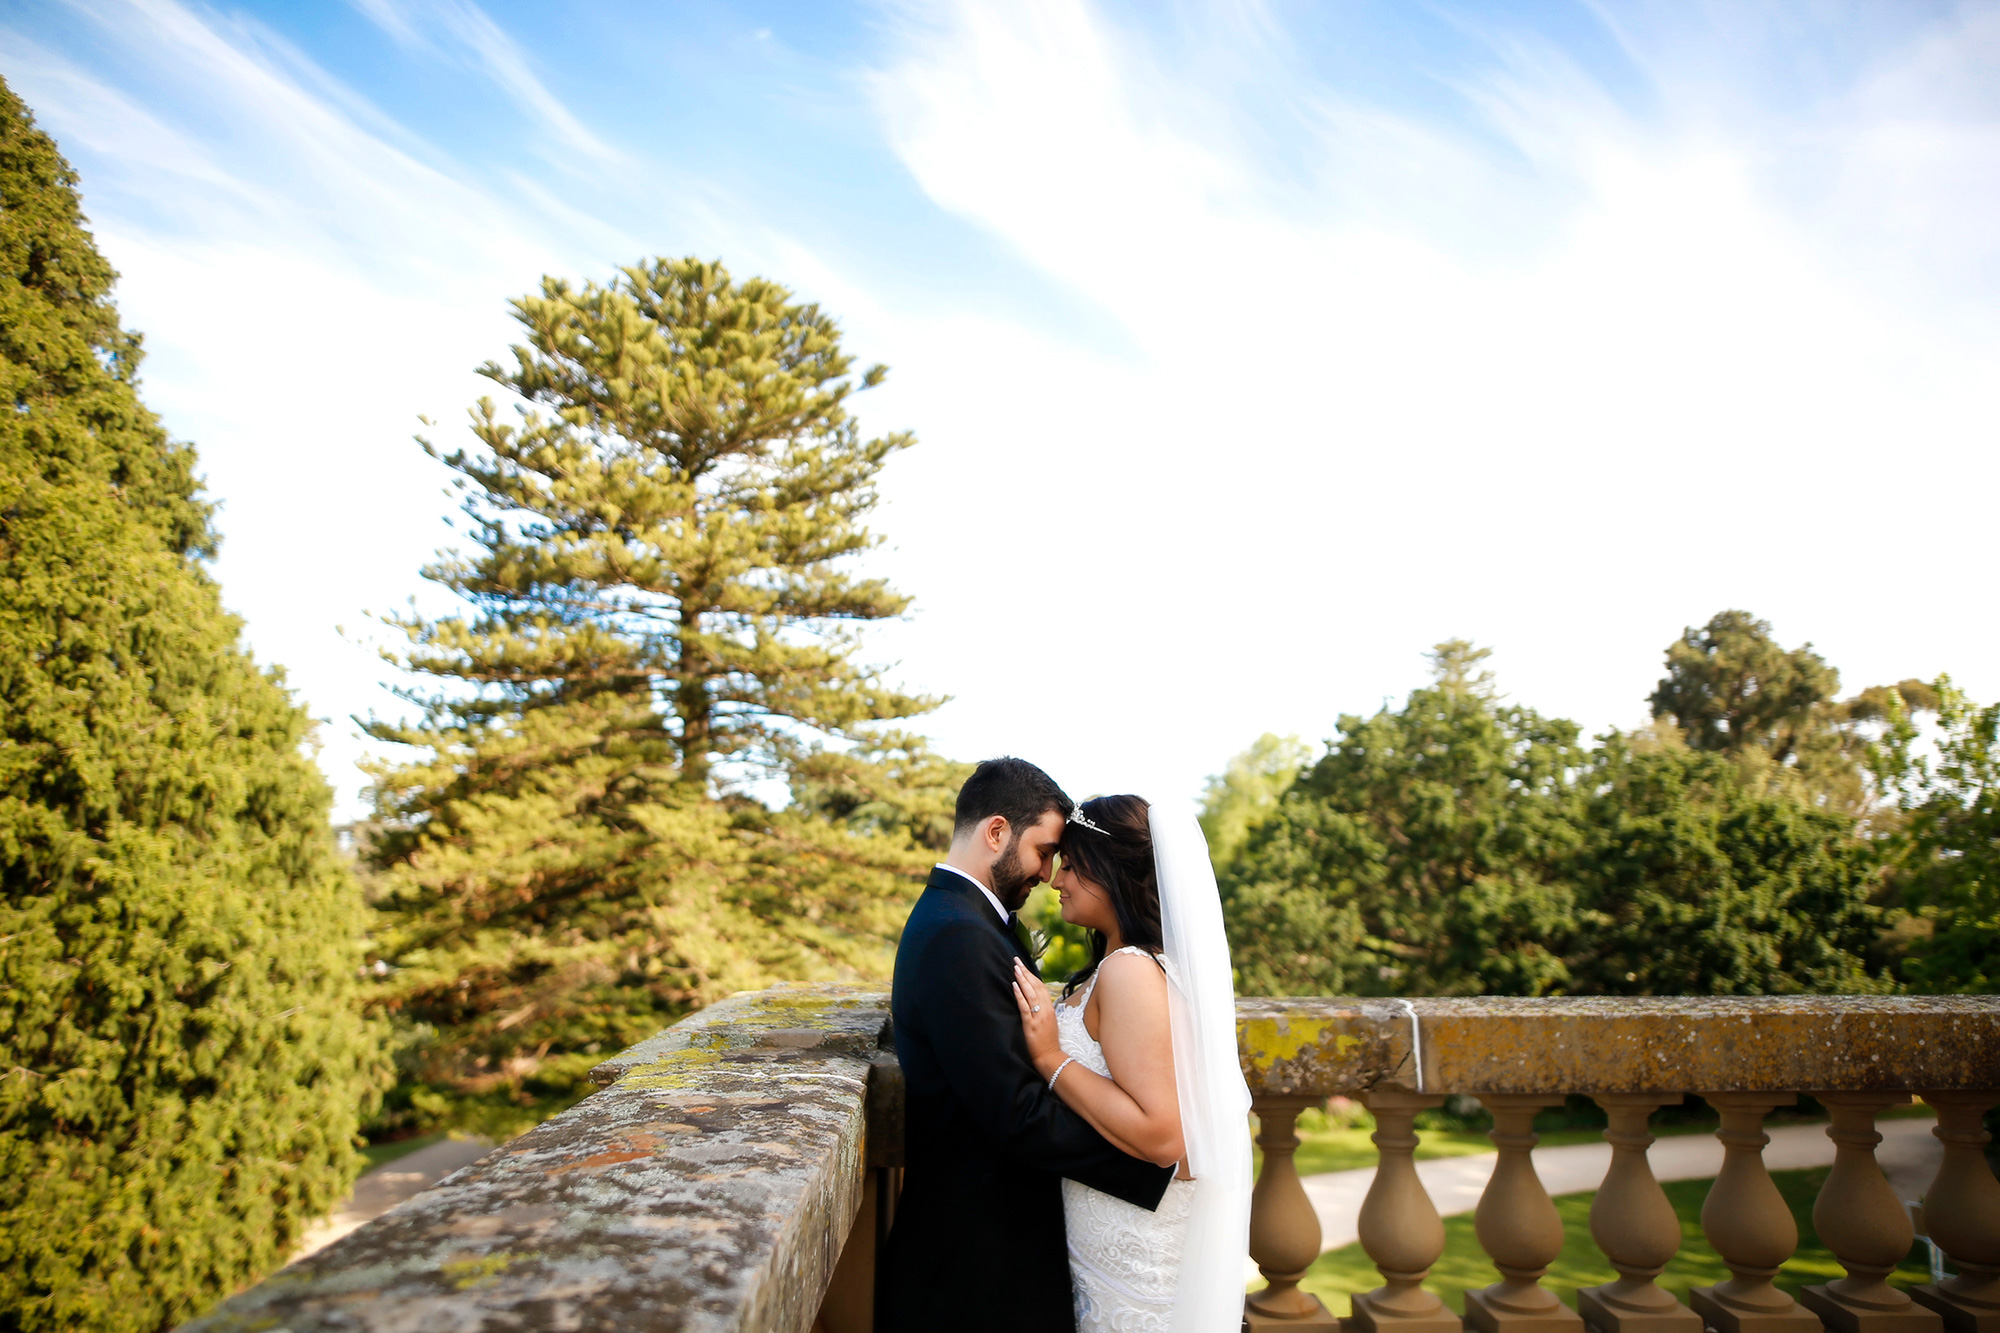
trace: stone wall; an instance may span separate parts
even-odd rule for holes
[[[868,1326],[875,1224],[894,1203],[887,1171],[900,1165],[901,1083],[888,1042],[887,995],[877,989],[783,985],[723,1001],[604,1063],[594,1074],[604,1090],[324,1250],[227,1302],[188,1330],[362,1330],[399,1333],[594,1329],[808,1333],[817,1317],[829,1333]],[[1261,1106],[1299,1107],[1331,1095],[1524,1094],[1926,1089],[1940,1091],[2000,1088],[2000,997],[1803,997],[1754,999],[1242,999],[1238,1030],[1246,1077]],[[1274,1199],[1281,1182],[1266,1180],[1259,1194]]]
[[[185,1327],[203,1333],[326,1330],[437,1333],[490,1330],[803,1331],[811,1324],[861,1200],[867,1156],[867,1090],[876,1070],[888,1014],[882,993],[823,987],[782,987],[718,1003],[605,1065],[607,1088],[331,1246],[292,1266]]]

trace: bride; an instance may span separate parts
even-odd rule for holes
[[[1247,1090],[1237,1060],[1233,987],[1217,892],[1204,840],[1192,816],[1166,816],[1135,795],[1114,795],[1086,801],[1071,814],[1061,845],[1061,868],[1054,878],[1064,920],[1091,931],[1091,961],[1068,980],[1061,1004],[1050,1006],[1042,983],[1017,962],[1014,990],[1031,1056],[1057,1095],[1109,1141],[1131,1155],[1180,1168],[1156,1211],[1149,1212],[1071,1180],[1063,1181],[1065,1219],[1079,1333],[1233,1333],[1241,1326],[1251,1178]]]

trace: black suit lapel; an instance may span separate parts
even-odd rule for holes
[[[1010,913],[1005,923],[996,915],[991,904],[968,878],[942,867],[933,867],[925,887],[954,895],[979,919],[987,923],[999,933],[1012,953],[1023,961],[1031,972],[1040,977],[1038,961],[1034,954],[1026,926],[1017,915]]]
[[[1030,971],[1040,978],[1039,959],[1036,954],[1032,932],[1017,913],[1009,916],[1009,933],[1016,952]]]

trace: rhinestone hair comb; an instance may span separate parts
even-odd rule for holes
[[[1080,805],[1074,807],[1067,818],[1067,822],[1077,824],[1107,837],[1112,836],[1109,831],[1094,822],[1082,813]]]

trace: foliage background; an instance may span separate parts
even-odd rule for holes
[[[1345,716],[1325,752],[1288,783],[1260,765],[1277,738],[1260,741],[1211,785],[1207,809],[1241,989],[1248,994],[1754,994],[1992,989],[1985,962],[1995,937],[1994,709],[1978,710],[1943,680],[1871,687],[1842,700],[1837,673],[1808,646],[1785,650],[1749,612],[1724,611],[1669,646],[1651,727],[1581,745],[1575,725],[1508,703],[1481,664],[1486,653],[1458,640],[1434,650],[1432,683],[1371,717]],[[1939,719],[1928,735],[1916,718],[1930,710]]]
[[[173,1325],[272,1266],[345,1193],[359,1162],[355,1132],[385,1072],[356,990],[363,903],[327,829],[328,788],[306,751],[310,725],[275,673],[253,663],[202,564],[215,542],[190,447],[172,442],[138,397],[139,337],[121,328],[109,294],[114,277],[82,223],[73,174],[12,92],[0,84],[0,390],[10,408],[0,418],[0,819],[0,1326],[28,1330],[149,1330]]]

